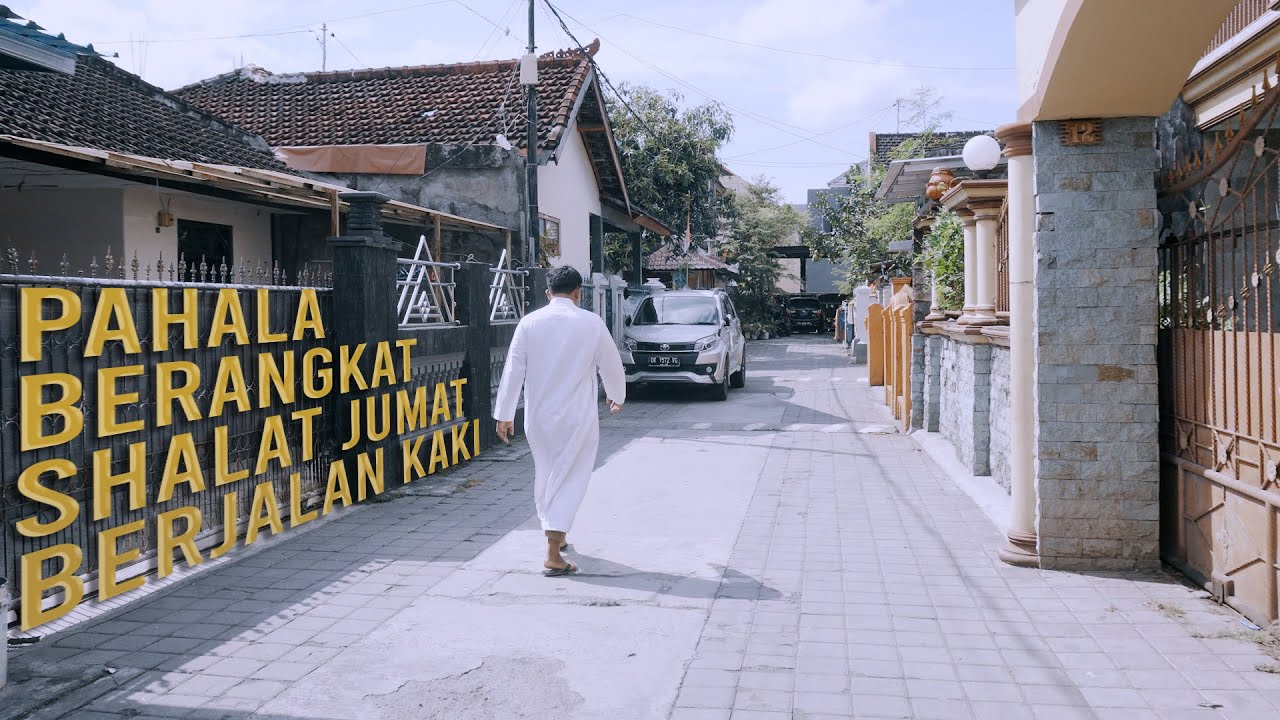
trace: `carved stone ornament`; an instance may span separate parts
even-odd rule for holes
[[[1078,119],[1076,120],[1068,120],[1060,122],[1062,137],[1062,144],[1067,146],[1088,145],[1097,145],[1103,143],[1103,128],[1101,119]]]
[[[934,169],[927,185],[925,194],[928,199],[936,202],[954,186],[955,182],[955,178],[953,173],[949,168],[943,167],[939,167]]]

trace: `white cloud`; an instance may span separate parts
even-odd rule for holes
[[[790,199],[801,199],[805,187],[817,187],[840,171],[852,154],[863,155],[872,121],[853,123],[925,83],[934,86],[957,115],[956,125],[974,125],[961,115],[998,121],[1013,115],[1013,75],[941,72],[883,65],[862,65],[752,47],[644,22],[627,15],[746,43],[839,57],[923,64],[1013,64],[1011,9],[1004,3],[934,5],[898,0],[556,0],[556,5],[591,28],[570,25],[582,43],[599,35],[603,45],[598,61],[615,83],[634,82],[679,90],[691,104],[712,96],[735,108],[737,134],[725,156],[752,152],[741,169],[748,177],[762,170],[778,180]],[[484,43],[483,60],[521,55],[525,37],[524,5],[514,0],[465,0],[475,11],[497,21],[505,12],[510,37],[459,4],[451,3],[380,13],[411,4],[403,0],[140,0],[4,0],[14,11],[77,43],[127,41],[97,48],[121,53],[117,64],[164,88],[173,88],[226,72],[247,62],[281,73],[320,69],[320,47],[310,32],[263,33],[298,30],[330,20],[329,69],[470,62]],[[956,38],[998,21],[1009,29],[980,48],[958,49]],[[541,11],[537,16],[539,49],[543,52],[570,44]],[[795,142],[801,136],[853,124],[811,142]],[[876,130],[893,128],[893,112],[881,114]],[[209,37],[261,35],[213,40]]]

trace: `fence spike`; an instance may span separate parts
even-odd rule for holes
[[[163,252],[161,249],[156,265],[156,275],[158,281],[163,279],[164,266],[163,257]]]
[[[175,273],[175,266],[172,259],[169,264],[169,270],[168,268],[170,282],[174,281]]]
[[[39,263],[37,259],[35,251],[33,250],[28,261],[29,274],[33,275],[37,275],[37,270]]]
[[[187,278],[186,279],[187,264],[185,260],[185,253],[180,253],[179,261],[177,266],[178,274],[178,282],[185,282]]]
[[[116,266],[115,259],[112,254],[110,245],[108,243],[104,262],[106,270],[106,277],[110,278],[113,274]]]
[[[144,267],[145,280],[149,282],[151,279],[151,272],[152,268],[150,264],[149,264]]]
[[[201,259],[200,268],[200,282],[207,282],[208,272],[209,267],[207,263],[204,255],[202,253]]]
[[[224,284],[227,283],[228,277],[228,267],[226,263],[225,256],[223,256],[219,269],[220,282]]]
[[[91,258],[91,262],[89,266],[90,274],[91,277],[95,278],[97,277],[98,265],[96,261],[96,255]]]
[[[67,253],[65,252],[61,255],[61,260],[59,265],[60,271],[60,275],[64,277],[69,276],[70,268]]]
[[[131,262],[132,278],[136,281],[138,278],[138,273],[140,262],[138,256],[137,251],[135,248]]]
[[[1269,73],[1264,69],[1263,72],[1262,88],[1264,93],[1268,91],[1272,88],[1270,81]]]
[[[20,270],[18,251],[11,245],[7,251],[7,255],[12,274],[19,274]]]
[[[257,277],[258,284],[266,284],[266,270],[263,262],[260,258],[258,261],[257,273],[256,277]]]
[[[249,284],[248,279],[248,270],[244,259],[242,256],[236,283],[241,284]]]
[[[280,269],[274,258],[272,261],[272,285],[281,285]]]

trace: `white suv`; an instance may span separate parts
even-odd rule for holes
[[[716,400],[727,400],[729,387],[744,388],[746,377],[746,345],[738,315],[726,292],[685,290],[663,292],[644,298],[626,320],[627,327],[621,350],[628,384],[649,383],[683,383],[710,386]]]

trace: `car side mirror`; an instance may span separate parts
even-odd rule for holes
[[[624,324],[625,326],[629,326],[633,323],[631,317],[628,316],[624,318]]]

